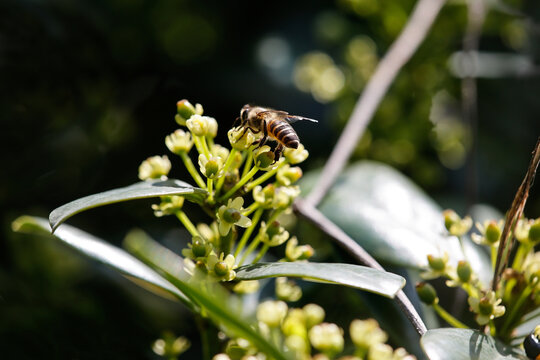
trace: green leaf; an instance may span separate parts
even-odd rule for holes
[[[81,198],[61,206],[52,211],[49,216],[49,221],[53,232],[63,222],[75,214],[97,207],[119,202],[147,198],[171,195],[181,195],[192,201],[199,202],[207,195],[206,190],[194,187],[189,184],[179,180],[171,179],[163,181],[161,180],[145,181],[141,182],[125,187],[111,190]]]
[[[446,232],[443,221],[442,209],[418,187],[404,176],[389,166],[369,161],[364,161],[355,164],[342,173],[319,207],[322,213],[335,223],[360,244],[375,258],[393,264],[413,268],[421,268],[427,266],[427,254],[441,255],[447,251],[453,264],[464,258],[457,238],[444,236]],[[491,279],[492,273],[488,255],[465,239],[468,260],[483,282],[488,283]],[[307,175],[302,184],[303,193],[309,192],[310,183],[314,183],[317,173]]]
[[[72,226],[66,225],[56,231],[54,235],[50,234],[48,221],[43,218],[27,216],[21,216],[12,223],[13,231],[43,235],[52,238],[56,238],[75,249],[92,258],[112,267],[120,272],[129,279],[140,285],[148,290],[165,297],[179,299],[189,307],[193,309],[194,305],[186,296],[168,281],[152,269],[120,248],[115,247],[96,237]]]
[[[499,360],[506,359],[527,360],[527,357],[519,351],[509,346],[504,344],[492,337],[476,330],[466,329],[442,328],[440,329],[428,330],[421,339],[421,344],[424,351],[430,360]]]
[[[237,269],[237,279],[242,280],[252,280],[273,277],[278,277],[282,276],[291,277],[299,277],[309,281],[322,282],[348,286],[371,292],[388,297],[393,298],[399,290],[401,290],[405,284],[405,278],[391,273],[357,265],[334,263],[307,263],[277,262],[275,263],[260,263],[243,266]]]
[[[247,318],[242,312],[242,303],[239,298],[225,290],[222,285],[203,273],[194,269],[195,274],[191,278],[183,268],[183,259],[168,249],[155,242],[142,231],[129,233],[125,240],[125,247],[139,258],[159,271],[173,284],[194,302],[200,306],[202,314],[209,317],[225,331],[229,336],[240,337],[248,340],[262,352],[266,353],[271,359],[285,360],[289,358],[271,342],[264,337],[256,330],[257,326],[255,321]]]

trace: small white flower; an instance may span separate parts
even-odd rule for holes
[[[162,156],[156,156],[150,157],[143,161],[139,167],[139,179],[143,180],[154,179],[166,178],[171,168],[171,163],[166,155]]]

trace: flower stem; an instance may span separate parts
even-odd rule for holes
[[[254,260],[253,259],[252,264],[254,264],[258,262],[265,254],[269,248],[269,245],[265,243]]]
[[[247,191],[250,191],[251,189],[267,180],[271,177],[276,174],[278,170],[286,164],[286,161],[282,161],[277,167],[269,171],[268,171],[256,179],[247,184],[246,187]]]
[[[469,329],[469,327],[458,320],[453,316],[445,310],[438,304],[433,304],[434,309],[441,318],[445,320],[448,324],[456,328]]]
[[[207,190],[209,194],[208,197],[208,201],[209,203],[213,203],[214,202],[213,191],[213,179],[208,178],[207,181]]]
[[[252,160],[253,160],[252,151],[250,150],[248,150],[247,155],[246,162],[245,162],[242,174],[242,177],[245,177],[248,172],[248,168],[249,170],[251,168]]]
[[[498,332],[499,336],[504,336],[508,328],[514,321],[516,317],[524,303],[531,294],[533,289],[528,285],[522,292],[518,299],[513,305],[501,328]]]
[[[242,177],[239,182],[224,195],[219,198],[219,201],[223,201],[231,196],[239,189],[250,179],[257,173],[258,169],[257,167],[253,167],[246,175]]]
[[[491,262],[492,268],[495,272],[496,261],[497,255],[497,249],[496,247],[492,245],[491,248]]]
[[[224,183],[226,175],[236,155],[237,151],[235,148],[232,148],[228,156],[223,169],[223,174],[221,178],[220,177],[216,185],[216,195],[219,193]]]
[[[200,188],[205,188],[206,186],[205,182],[199,174],[193,163],[187,153],[183,152],[180,155],[183,161],[185,166],[192,177]]]
[[[249,254],[257,247],[260,242],[260,236],[256,236],[255,238],[250,244],[242,256],[242,257],[238,265],[239,266],[241,266],[244,262]]]
[[[252,222],[250,226],[245,230],[241,239],[235,251],[234,256],[236,259],[244,247],[256,226],[264,210],[265,209],[259,208],[255,213],[252,219]]]
[[[254,202],[246,208],[244,210],[242,214],[246,216],[248,216],[252,213],[259,208],[260,204],[256,202]]]
[[[528,244],[526,244],[520,243],[517,250],[513,263],[512,268],[515,270],[520,270],[523,263],[523,261],[529,252],[531,248]]]
[[[196,228],[185,213],[181,210],[178,210],[176,213],[177,218],[181,221],[184,226],[192,236],[200,236],[200,235]]]

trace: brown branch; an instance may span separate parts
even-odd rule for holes
[[[379,63],[373,75],[367,84],[354,109],[352,114],[320,176],[317,183],[307,199],[315,207],[322,199],[344,167],[360,138],[383,98],[399,71],[414,53],[429,31],[431,26],[446,0],[419,0],[416,5],[410,18],[399,36]]]
[[[303,217],[315,225],[334,240],[334,242],[345,250],[360,264],[384,271],[384,268],[357,243],[342,230],[307,201],[301,199],[297,199],[294,204],[295,211]],[[421,337],[427,331],[426,327],[416,310],[404,292],[401,289],[397,294],[395,300],[407,317],[417,332]]]
[[[508,262],[510,253],[515,241],[509,241],[514,239],[512,234],[516,224],[522,215],[529,194],[529,190],[533,183],[534,179],[540,160],[540,138],[539,136],[535,148],[532,153],[532,157],[524,179],[518,189],[508,213],[501,237],[497,255],[497,257],[492,284],[492,290],[496,292],[500,278],[500,277]]]

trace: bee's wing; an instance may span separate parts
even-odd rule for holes
[[[276,119],[284,120],[292,124],[298,121],[305,120],[313,122],[318,122],[317,120],[300,116],[292,115],[284,111],[276,110],[269,110],[261,112],[256,115],[262,120],[268,121]]]

